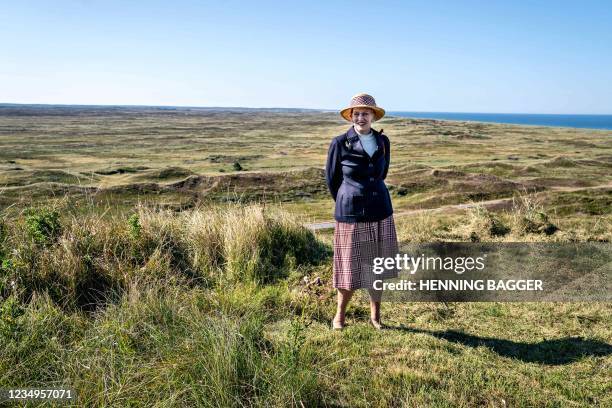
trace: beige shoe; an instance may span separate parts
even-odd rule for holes
[[[377,321],[370,319],[370,324],[373,328],[377,330],[381,330],[383,329],[383,325],[379,322],[381,321]]]
[[[332,319],[331,325],[333,330],[340,330],[344,329],[344,324],[339,322],[334,319]]]

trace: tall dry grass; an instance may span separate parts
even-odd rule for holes
[[[263,334],[264,325],[272,314],[292,314],[285,306],[291,302],[282,285],[269,285],[301,265],[315,263],[323,257],[325,248],[298,220],[279,210],[256,205],[236,205],[197,209],[179,214],[139,207],[129,216],[62,213],[61,208],[33,210],[13,219],[3,219],[0,240],[1,270],[0,345],[0,387],[73,387],[78,393],[78,406],[153,405],[162,401],[165,406],[256,406],[317,405],[317,368],[302,350],[301,322],[296,321],[295,335],[273,345]],[[46,222],[57,222],[61,228],[45,228]]]
[[[0,294],[5,297],[12,295],[26,301],[36,293],[48,293],[52,300],[66,308],[94,308],[125,288],[133,279],[146,280],[164,279],[193,285],[212,286],[222,283],[251,282],[265,285],[285,276],[298,265],[316,262],[323,257],[325,249],[312,233],[293,217],[280,210],[255,204],[246,205],[235,204],[223,207],[195,209],[178,214],[168,211],[140,207],[129,217],[115,215],[107,218],[102,214],[71,214],[60,217],[61,232],[52,234],[39,218],[51,213],[47,209],[34,211],[34,217],[26,215],[3,221]]]
[[[0,307],[0,387],[73,387],[78,395],[72,406],[198,406],[206,407],[363,406],[502,406],[505,400],[509,406],[585,405],[606,401],[605,374],[609,336],[609,306],[596,304],[572,306],[565,312],[555,305],[456,304],[385,304],[385,317],[402,325],[380,334],[357,320],[368,317],[367,302],[351,304],[348,329],[340,334],[329,329],[334,299],[314,293],[312,297],[304,285],[292,284],[303,266],[310,266],[328,282],[331,266],[319,242],[298,220],[272,208],[236,205],[220,208],[201,208],[179,214],[140,207],[128,215],[75,214],[58,209],[60,228],[45,228],[55,222],[51,210],[3,220],[0,238],[2,301]],[[473,231],[483,240],[490,240],[491,216],[513,229],[510,215],[475,211],[453,223],[431,216],[398,221],[398,234],[403,238],[467,240]],[[435,335],[457,327],[467,329],[465,344]],[[562,366],[533,363],[533,357],[549,362],[554,355],[568,355],[573,362]],[[557,237],[560,231],[551,234],[524,232],[539,239]],[[577,332],[590,338],[589,343],[573,339]],[[511,232],[495,239],[514,239]]]

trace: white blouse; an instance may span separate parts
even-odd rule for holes
[[[355,130],[355,131],[359,137],[361,143],[363,147],[367,154],[371,157],[377,149],[377,145],[376,140],[371,130],[368,134],[362,134]]]

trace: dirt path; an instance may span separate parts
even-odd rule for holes
[[[421,214],[426,212],[437,213],[441,212],[462,211],[480,205],[487,209],[492,211],[511,208],[512,198],[509,198],[503,198],[466,203],[446,205],[434,208],[408,210],[395,212],[393,217],[399,217],[408,215]],[[526,194],[530,196],[538,196],[553,191],[568,192],[588,190],[604,188],[612,188],[612,182],[600,185],[584,187],[553,186],[545,190],[539,192]],[[320,222],[309,224],[304,225],[313,230],[331,229],[335,227],[335,221],[328,221],[326,222]]]

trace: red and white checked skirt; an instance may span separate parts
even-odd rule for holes
[[[333,288],[352,290],[362,288],[372,289],[374,280],[392,278],[398,276],[397,270],[393,271],[386,271],[381,275],[374,274],[372,268],[375,257],[394,257],[398,252],[398,244],[393,215],[379,221],[348,223],[336,221],[334,235]]]

